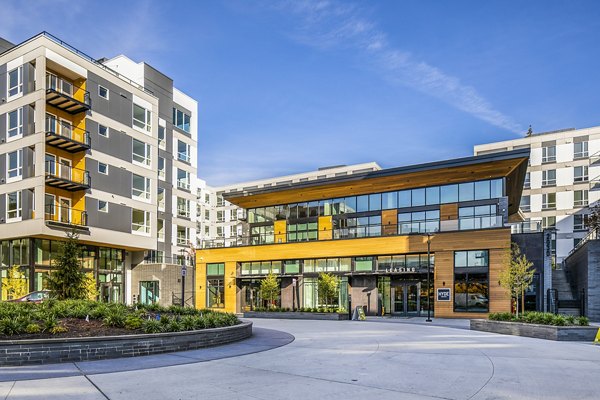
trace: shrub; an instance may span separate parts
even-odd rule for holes
[[[25,330],[26,333],[33,334],[39,333],[41,332],[41,328],[39,324],[35,323],[32,323],[28,324]]]
[[[192,330],[196,329],[196,320],[194,316],[190,315],[186,315],[181,319],[181,323],[183,330]]]
[[[123,311],[116,309],[112,309],[114,310],[109,310],[105,317],[103,319],[103,323],[108,326],[117,327],[125,327],[126,315]]]
[[[584,316],[582,316],[578,318],[578,325],[583,326],[588,326],[589,324],[589,318]]]
[[[184,331],[183,326],[179,320],[175,319],[171,319],[169,323],[166,325],[164,325],[164,331],[167,332],[175,332]]]
[[[124,322],[124,327],[127,329],[132,330],[136,330],[141,328],[143,324],[143,320],[138,316],[132,315],[128,315],[130,316],[127,316]]]
[[[50,333],[54,335],[55,334],[68,332],[68,329],[65,327],[60,325],[56,325],[50,329]]]
[[[160,321],[158,321],[154,319],[150,319],[145,321],[144,321],[142,325],[142,328],[145,333],[158,333],[162,331],[162,327]]]

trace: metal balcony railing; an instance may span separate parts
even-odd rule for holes
[[[91,147],[91,140],[89,132],[83,129],[74,126],[64,121],[60,121],[53,117],[46,116],[46,143],[50,145],[72,153],[80,151],[85,151]]]
[[[88,224],[86,211],[77,209],[59,203],[57,204],[46,204],[44,216],[45,221],[50,224],[81,227],[87,227]]]
[[[528,221],[530,222],[511,223],[510,225],[512,234],[526,233],[537,232],[542,232],[542,226],[540,221]]]
[[[76,168],[57,162],[49,160],[45,162],[45,180],[47,185],[71,191],[84,190],[91,188],[91,179],[88,171]]]
[[[71,114],[75,114],[89,110],[91,107],[90,93],[86,90],[52,73],[46,73],[46,102],[50,105]]]

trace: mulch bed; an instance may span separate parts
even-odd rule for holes
[[[42,332],[35,334],[23,334],[7,336],[5,335],[0,335],[0,340],[40,339],[57,338],[97,337],[110,336],[129,335],[143,333],[143,330],[131,330],[122,328],[106,326],[99,320],[91,320],[88,322],[83,319],[69,318],[60,319],[60,325],[67,328],[68,332],[53,334],[46,332]]]

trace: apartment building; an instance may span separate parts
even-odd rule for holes
[[[197,247],[227,247],[232,246],[248,237],[249,233],[245,210],[228,201],[223,197],[228,193],[237,191],[273,187],[279,187],[302,182],[309,182],[321,179],[351,175],[380,170],[380,166],[374,162],[357,164],[323,167],[316,170],[296,174],[244,182],[216,187],[209,187],[204,180],[198,179],[198,208]]]
[[[534,225],[540,224],[543,229],[556,229],[551,249],[558,263],[562,262],[577,244],[587,233],[586,223],[589,212],[588,205],[596,203],[600,198],[600,143],[600,126],[582,129],[570,129],[534,134],[521,138],[474,146],[474,155],[480,155],[516,149],[530,149],[531,154],[525,181],[520,207],[526,219]]]
[[[99,286],[100,300],[113,302],[156,301],[165,291],[159,286],[167,270],[180,272],[181,268],[174,263],[174,257],[183,256],[196,232],[196,186],[197,106],[195,101],[173,87],[173,80],[145,63],[136,63],[124,56],[98,61],[49,34],[44,32],[16,45],[0,40],[0,265],[2,280],[7,279],[7,269],[16,265],[26,290],[42,289],[58,249],[58,244],[69,232],[76,231],[83,246],[82,263],[85,271],[93,273]],[[2,290],[2,299],[10,295]]]
[[[431,309],[436,317],[466,317],[510,310],[510,297],[499,284],[499,274],[506,267],[505,258],[511,242],[510,220],[519,219],[519,205],[529,154],[528,149],[323,178],[293,183],[227,191],[222,194],[225,200],[246,211],[249,235],[225,247],[205,247],[196,251],[197,287],[196,307],[238,312],[266,306],[267,299],[260,298],[260,282],[270,273],[276,274],[280,283],[277,305],[285,308],[322,307],[327,299],[319,298],[317,283],[319,272],[328,272],[338,276],[340,283],[339,297],[333,300],[335,306],[347,309],[361,305],[367,314],[390,314],[402,316],[419,316]]]

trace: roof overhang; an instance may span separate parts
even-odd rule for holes
[[[228,201],[243,208],[251,208],[328,199],[356,195],[466,182],[471,181],[506,177],[506,187],[509,204],[509,215],[517,213],[519,206],[529,155],[529,149],[516,150],[428,163],[349,175],[275,186],[271,187],[225,193],[224,198]]]

